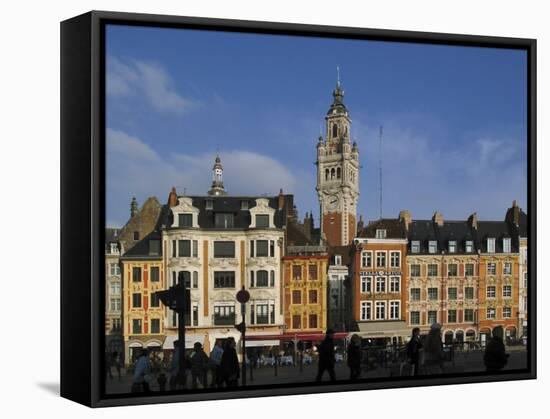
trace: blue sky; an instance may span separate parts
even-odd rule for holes
[[[230,194],[277,194],[281,187],[286,193],[294,193],[300,216],[312,209],[318,225],[319,207],[315,190],[315,145],[332,97],[338,64],[346,103],[352,118],[351,136],[359,145],[361,165],[359,211],[367,221],[380,217],[378,188],[379,128],[382,124],[383,217],[396,217],[400,209],[408,209],[416,220],[430,218],[437,209],[448,219],[463,219],[476,210],[480,219],[502,220],[513,199],[526,211],[527,80],[525,51],[514,50],[281,36],[118,26],[107,27],[107,224],[120,227],[127,221],[131,197],[135,195],[141,205],[148,196],[156,196],[164,203],[172,185],[181,193],[204,195],[210,186],[213,161],[218,150],[224,167],[224,184]]]

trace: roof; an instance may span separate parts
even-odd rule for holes
[[[334,256],[339,254],[342,258],[341,265],[345,266],[349,266],[352,261],[352,245],[348,245],[346,246],[334,246],[329,249],[330,264],[333,265],[334,263]]]
[[[121,229],[119,228],[112,228],[109,227],[105,228],[105,251],[110,254],[110,244],[113,243],[118,243],[119,238]]]
[[[358,231],[357,237],[366,238],[376,238],[376,230],[386,230],[386,239],[395,239],[406,238],[406,232],[403,223],[398,219],[380,219],[375,221],[372,221],[359,232]]]

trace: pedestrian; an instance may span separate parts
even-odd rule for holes
[[[234,387],[238,385],[238,380],[240,376],[240,371],[238,359],[235,347],[236,347],[236,343],[233,337],[227,339],[226,343],[221,359],[220,368],[222,373],[222,377],[223,381],[227,387]]]
[[[417,376],[419,372],[420,351],[423,347],[420,337],[420,329],[416,326],[412,331],[412,335],[410,340],[407,345],[406,350],[407,357],[412,367],[412,375]]]
[[[335,364],[335,356],[334,343],[333,339],[334,333],[332,329],[327,329],[325,337],[319,346],[318,350],[319,354],[318,369],[316,380],[318,382],[322,381],[322,376],[325,370],[329,372],[330,379],[333,383],[336,380],[334,368]]]
[[[105,352],[105,380],[108,378],[112,380],[113,378],[111,369],[112,363],[111,353],[109,352]]]
[[[219,338],[215,344],[210,354],[210,363],[212,374],[212,378],[211,387],[221,387],[223,383],[222,382],[223,379],[221,369],[221,361],[223,353],[222,342]]]
[[[159,386],[159,391],[162,392],[166,391],[166,384],[167,380],[166,375],[162,369],[157,378],[157,382]]]
[[[355,334],[351,337],[347,351],[347,364],[350,370],[350,380],[354,380],[358,378],[361,374],[361,364],[362,356],[361,343],[361,339],[359,335]]]
[[[180,387],[185,388],[187,379],[186,373],[185,366],[180,367],[180,344],[179,339],[173,342],[174,349],[172,354],[172,358],[170,370],[170,375],[169,386],[170,390],[175,390]]]
[[[148,381],[151,367],[149,360],[149,355],[147,349],[142,348],[135,365],[132,387],[131,392],[138,392],[149,393],[150,389]]]
[[[194,345],[194,350],[191,356],[191,366],[192,388],[195,389],[198,387],[199,382],[203,389],[207,386],[207,381],[206,377],[208,368],[209,361],[208,357],[204,351],[200,342],[196,342]]]
[[[505,351],[505,347],[503,341],[503,328],[500,326],[498,326],[493,329],[492,336],[486,347],[484,357],[484,363],[486,367],[487,372],[492,373],[502,370],[507,363],[509,355]]]
[[[115,367],[117,372],[119,382],[120,380],[121,382],[121,363],[120,356],[117,351],[113,351],[112,354],[112,363]]]
[[[438,323],[433,323],[423,346],[424,363],[425,373],[428,374],[440,374],[444,371],[442,367],[443,361],[443,355],[441,333],[441,325]]]

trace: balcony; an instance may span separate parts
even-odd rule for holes
[[[212,318],[213,324],[217,326],[231,326],[235,325],[236,318],[235,313],[232,314],[223,316],[219,315],[213,315]]]

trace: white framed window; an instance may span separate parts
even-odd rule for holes
[[[376,277],[376,292],[379,293],[385,293],[386,291],[386,277]]]
[[[436,323],[438,318],[437,311],[433,310],[429,310],[431,311],[428,311],[427,320],[428,320],[428,324],[431,325],[435,323]]]
[[[392,267],[399,268],[400,266],[400,252],[396,251],[392,251],[390,254],[390,266]]]
[[[492,262],[488,262],[487,265],[487,274],[490,275],[496,275],[496,263]]]
[[[470,263],[466,263],[465,266],[465,276],[473,276],[474,274],[474,264]]]
[[[371,276],[367,276],[365,277],[361,277],[361,293],[371,293],[372,291],[372,278]]]
[[[495,298],[496,296],[496,287],[494,286],[488,286],[487,288],[486,297],[489,298]]]
[[[503,252],[506,253],[511,253],[511,238],[503,238]]]
[[[431,301],[438,300],[438,288],[432,287],[430,288],[428,288],[428,300],[433,300]]]
[[[384,320],[386,317],[386,302],[384,301],[377,301],[375,306],[376,314],[376,320]]]
[[[386,266],[386,252],[384,251],[379,251],[381,252],[376,252],[376,267],[381,268],[385,268]]]
[[[453,309],[447,311],[448,318],[447,319],[448,323],[456,323],[457,321],[457,311]]]
[[[360,306],[361,314],[360,316],[361,320],[372,320],[372,303],[369,301],[361,301]]]
[[[495,319],[496,317],[496,309],[494,308],[487,308],[486,313],[486,318],[489,319]]]
[[[364,268],[372,267],[372,251],[363,251],[361,254],[361,266]]]
[[[505,318],[511,318],[512,316],[512,311],[511,307],[503,307],[502,317]]]
[[[457,249],[457,242],[453,240],[451,241],[449,241],[448,245],[449,253],[456,253]]]
[[[429,277],[437,277],[438,273],[438,265],[436,264],[428,264],[427,269],[427,273]]]
[[[410,324],[413,325],[419,325],[420,323],[420,312],[418,311],[411,311],[410,314]]]
[[[342,263],[342,256],[340,255],[335,255],[335,265],[341,265]]]
[[[420,265],[418,264],[412,264],[410,268],[410,276],[413,277],[420,277]]]
[[[528,272],[524,272],[523,277],[523,288],[527,288],[528,286]]]
[[[465,309],[464,312],[464,321],[467,322],[473,322],[474,320],[474,310],[472,309]]]
[[[511,275],[512,273],[512,263],[510,262],[505,262],[503,266],[503,274],[506,275]]]
[[[473,241],[471,240],[466,240],[465,245],[465,252],[468,253],[472,253],[473,251]]]
[[[109,292],[110,296],[120,296],[121,292],[120,282],[111,282],[109,288]]]
[[[390,292],[400,292],[400,277],[396,276],[392,276],[391,278],[390,276]]]
[[[120,267],[118,263],[111,263],[110,266],[110,275],[120,275]]]
[[[495,253],[495,238],[487,238],[487,252],[490,253]]]
[[[420,251],[420,241],[416,240],[415,240],[411,242],[411,253],[419,253]]]
[[[113,254],[117,254],[119,253],[118,244],[116,243],[110,243],[110,253]]]
[[[448,277],[456,277],[458,273],[458,269],[457,264],[449,264],[448,267]]]
[[[504,285],[503,287],[503,291],[502,293],[503,297],[511,297],[512,295],[512,286],[510,285]]]
[[[390,301],[389,306],[389,317],[390,319],[395,320],[400,318],[400,301]]]
[[[449,287],[448,290],[448,299],[451,300],[456,300],[457,298],[457,288],[455,287]]]
[[[377,229],[376,232],[376,238],[379,239],[385,239],[386,237],[386,230],[384,229]]]
[[[464,290],[465,299],[470,300],[474,299],[474,288],[472,287],[465,287]]]
[[[433,240],[430,240],[429,243],[429,247],[428,249],[429,253],[433,254],[437,253],[437,241]]]
[[[120,311],[121,309],[121,298],[119,297],[111,297],[110,300],[110,310],[113,311]]]
[[[410,295],[411,301],[420,301],[421,295],[421,289],[419,288],[411,288],[410,291]]]

